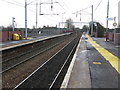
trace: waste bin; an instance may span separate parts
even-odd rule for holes
[[[20,40],[20,35],[16,33],[14,33],[12,38],[14,39],[12,40]]]

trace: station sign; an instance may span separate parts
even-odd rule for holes
[[[114,18],[110,17],[112,18],[107,18],[107,20],[114,20]]]

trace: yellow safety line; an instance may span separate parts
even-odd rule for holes
[[[95,49],[108,61],[109,61],[109,62],[118,72],[119,74],[120,72],[120,68],[119,63],[120,65],[120,59],[116,56],[111,53],[107,50],[102,47],[94,41],[92,39],[89,35],[86,34],[86,36],[88,39],[88,40]]]

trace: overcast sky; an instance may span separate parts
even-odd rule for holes
[[[65,22],[65,20],[69,18],[73,19],[74,22],[80,22],[80,15],[79,13],[76,17],[76,14],[73,14],[74,12],[82,10],[81,13],[81,22],[90,22],[91,20],[91,7],[93,4],[94,14],[94,21],[98,21],[99,22],[104,26],[106,27],[106,23],[107,9],[107,4],[108,0],[53,0],[54,4],[53,5],[53,10],[51,10],[51,4],[42,4],[41,7],[41,13],[46,14],[60,14],[58,15],[42,15],[44,16],[39,15],[40,9],[38,4],[38,27],[43,27],[43,25],[47,26],[47,25],[51,26],[55,26],[58,25],[59,22],[62,22],[62,13],[64,13],[63,16],[63,22]],[[20,27],[24,28],[25,26],[25,10],[24,6],[25,0],[0,0],[0,12],[1,10],[0,17],[0,26],[8,26],[12,24],[12,17],[16,17],[15,18],[16,27]],[[35,3],[36,5],[36,0],[27,0],[27,3],[30,5],[27,5],[27,10],[28,28],[33,28],[31,27],[35,26],[36,18],[36,8]],[[120,0],[109,0],[110,3],[108,4],[110,5],[109,10],[109,17],[116,17],[117,21],[118,19],[118,1],[120,1]],[[109,21],[109,28],[113,28],[113,21]],[[42,3],[49,3],[52,1],[50,0],[41,0]],[[77,27],[78,27],[84,24],[77,23],[76,26]],[[40,3],[40,0],[38,0],[38,3]],[[57,2],[59,3],[54,3]],[[86,10],[83,10],[84,9]]]

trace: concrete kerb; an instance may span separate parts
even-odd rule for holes
[[[74,65],[75,61],[78,51],[79,48],[82,40],[85,36],[84,35],[83,33],[82,35],[78,45],[75,53],[69,67],[64,79],[61,85],[60,90],[63,90],[67,89],[68,84],[72,70]]]

